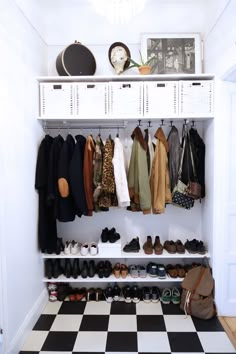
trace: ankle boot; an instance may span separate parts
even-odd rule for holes
[[[48,277],[46,278],[51,279],[53,276],[53,264],[51,259],[47,259],[45,262],[45,277]]]
[[[53,265],[53,276],[54,278],[58,278],[62,273],[62,271],[60,261],[61,260],[58,259],[54,260]]]
[[[95,264],[94,260],[90,260],[89,262],[88,271],[88,275],[90,278],[94,277],[94,276],[96,272]]]
[[[65,265],[64,274],[67,278],[71,277],[72,273],[72,268],[71,264],[70,259],[66,259],[65,261]]]
[[[79,260],[80,259],[74,259],[72,270],[72,275],[74,279],[78,278],[79,274],[80,276]]]
[[[86,260],[85,262],[84,260],[83,265],[81,269],[81,277],[83,278],[87,278],[88,276],[88,264]]]
[[[104,243],[108,241],[109,237],[109,231],[107,227],[103,229],[101,235],[101,241]]]

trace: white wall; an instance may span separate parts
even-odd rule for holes
[[[42,129],[36,120],[37,104],[37,86],[35,76],[46,73],[46,46],[13,1],[8,1],[2,3],[0,15],[1,76],[0,87],[1,147],[0,151],[1,171],[1,213],[0,217],[2,249],[4,273],[3,285],[4,289],[4,316],[5,320],[4,335],[6,342],[6,348],[4,352],[13,354],[19,351],[14,351],[13,347],[22,336],[21,330],[29,318],[32,308],[44,289],[44,285],[40,281],[43,274],[43,268],[37,245],[37,207],[38,199],[34,187],[35,167],[37,152],[37,146],[42,136]]]

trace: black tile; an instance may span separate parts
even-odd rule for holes
[[[138,354],[160,354],[160,352],[138,352]],[[172,354],[170,352],[166,353],[168,352],[161,352],[161,354]]]
[[[126,303],[122,301],[121,302],[117,301],[119,302],[113,302],[111,303],[111,307],[110,314],[127,314],[125,315],[132,314],[136,314],[136,304],[134,303]]]
[[[57,315],[48,315],[44,314],[46,315],[41,315],[35,325],[33,329],[33,330],[37,330],[42,331],[50,330],[51,327],[54,320],[56,316]]]
[[[106,352],[137,352],[137,332],[108,332],[107,339],[106,348]]]
[[[64,301],[59,310],[58,314],[83,314],[85,309],[86,303],[85,301],[77,302]]]
[[[173,352],[184,352],[188,353],[195,352],[204,352],[198,336],[197,333],[193,332],[167,332],[172,353]]]
[[[107,331],[108,329],[109,315],[83,315],[79,331]]]
[[[197,331],[202,332],[200,331],[209,332],[213,332],[224,331],[224,330],[220,322],[217,317],[207,320],[197,319],[199,318],[192,317],[192,320],[194,324]]]
[[[41,351],[70,351],[72,352],[78,332],[49,332],[49,333],[42,347]]]
[[[20,351],[19,354],[38,354],[41,352],[31,351]]]
[[[172,315],[183,314],[185,313],[181,310],[179,305],[171,304],[173,303],[167,304],[165,304],[161,303],[162,308],[163,312],[163,314],[169,315],[174,314]]]
[[[162,315],[137,315],[137,331],[166,331],[166,329],[164,319]]]
[[[211,352],[205,352],[205,354],[226,354],[225,351],[224,353],[222,352],[213,352],[215,353]],[[231,354],[235,354],[235,352],[232,352],[228,353],[227,351],[227,354]]]

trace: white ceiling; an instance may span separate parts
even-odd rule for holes
[[[150,32],[158,33],[173,32],[199,32],[203,34],[208,30],[210,23],[215,21],[215,18],[228,0],[147,0],[146,6],[144,12],[134,18],[129,24],[123,25],[112,25],[104,17],[97,15],[91,7],[88,0],[14,0],[17,4],[47,45],[67,45],[75,40],[81,41],[85,45],[104,45],[117,41],[121,41],[131,44],[135,44],[140,42],[140,34]]]

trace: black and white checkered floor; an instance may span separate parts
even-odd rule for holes
[[[209,320],[201,320],[185,316],[179,309],[179,305],[164,305],[160,303],[145,303],[141,301],[137,303],[114,302],[110,304],[104,301],[96,302],[71,302],[67,301],[61,302],[57,301],[48,303],[19,354],[73,354],[80,353],[89,354],[98,353],[102,354],[107,353],[111,354],[126,353],[132,354],[153,353],[171,354],[178,353],[199,353],[203,354],[222,353],[236,353],[236,351],[227,336],[217,318]]]

